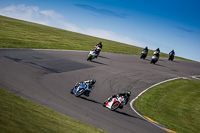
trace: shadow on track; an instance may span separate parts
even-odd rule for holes
[[[22,60],[24,59],[14,58],[7,56],[4,56],[5,58],[18,62],[24,61]]]
[[[91,102],[98,104],[102,104],[101,105],[103,104],[99,102],[91,99],[89,99],[85,97],[80,97],[81,99]]]
[[[144,59],[145,60],[150,62],[152,60],[150,59],[146,59],[148,58]]]
[[[159,61],[163,62],[167,62],[167,60],[159,59]]]
[[[134,118],[142,120],[145,120],[139,117],[133,116],[124,112],[121,112],[117,110],[115,111],[113,112],[115,112],[122,115]]]
[[[109,65],[99,62],[95,61],[91,61],[91,62],[96,63],[102,65],[106,65],[107,66]]]
[[[167,67],[159,64],[158,64],[152,64],[154,65],[163,67]]]
[[[180,63],[180,62],[173,60],[172,62],[176,63]]]
[[[110,58],[98,55],[100,56],[97,57],[108,59],[110,59]]]

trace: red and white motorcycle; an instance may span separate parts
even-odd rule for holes
[[[106,100],[103,104],[103,106],[113,111],[114,111],[119,108],[121,109],[124,107],[122,106],[126,104],[126,97],[124,96],[118,96],[113,98],[108,98],[108,100]]]

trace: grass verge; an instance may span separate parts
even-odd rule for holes
[[[84,50],[88,51],[93,49],[96,43],[97,44],[100,40],[103,44],[103,48],[102,51],[105,52],[118,53],[127,54],[140,55],[143,48],[142,48],[113,41],[95,37],[90,36],[77,33],[50,27],[34,23],[19,20],[2,16],[0,14],[0,48],[25,48],[46,49],[58,49],[79,50]],[[161,53],[160,57],[167,58],[168,58],[168,54],[162,53]],[[189,60],[179,57],[175,56],[175,59]],[[148,56],[152,56],[153,52],[154,51],[150,50]]]
[[[200,95],[200,82],[198,81],[192,80],[180,79],[161,84],[150,89],[142,95],[134,102],[134,106],[137,111],[144,116],[146,116],[171,129],[178,132],[183,133],[199,133],[200,129]]]
[[[105,132],[99,129],[75,120],[59,113],[44,107],[36,104],[32,102],[10,93],[0,88],[0,103],[1,101],[0,108],[0,132],[3,133],[32,133],[30,132],[37,133],[89,133],[103,133]]]

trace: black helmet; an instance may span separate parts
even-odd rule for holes
[[[148,49],[147,45],[145,48],[146,49]]]
[[[95,84],[96,82],[96,80],[94,79],[92,79],[92,84]]]
[[[128,90],[126,93],[127,96],[130,96],[131,94],[130,90],[129,92]]]

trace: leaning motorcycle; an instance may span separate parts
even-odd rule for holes
[[[154,54],[151,59],[150,63],[153,64],[151,63],[155,64],[158,60],[158,56],[155,55],[159,54],[158,51],[155,51]]]
[[[140,58],[143,59],[145,59],[147,56],[147,51],[145,50],[144,49],[141,53],[141,54]]]
[[[119,97],[112,98],[108,98],[108,100],[104,101],[103,106],[111,110],[112,111],[114,111],[119,108],[121,109],[124,107],[122,106],[126,104],[126,97],[124,96],[117,96]]]
[[[169,60],[173,61],[174,57],[174,54],[170,53],[169,56],[168,60]]]
[[[86,92],[90,90],[88,90],[88,85],[86,84],[82,84],[76,83],[75,87],[71,89],[70,93],[76,95],[74,96],[78,97],[82,95],[88,93]]]

